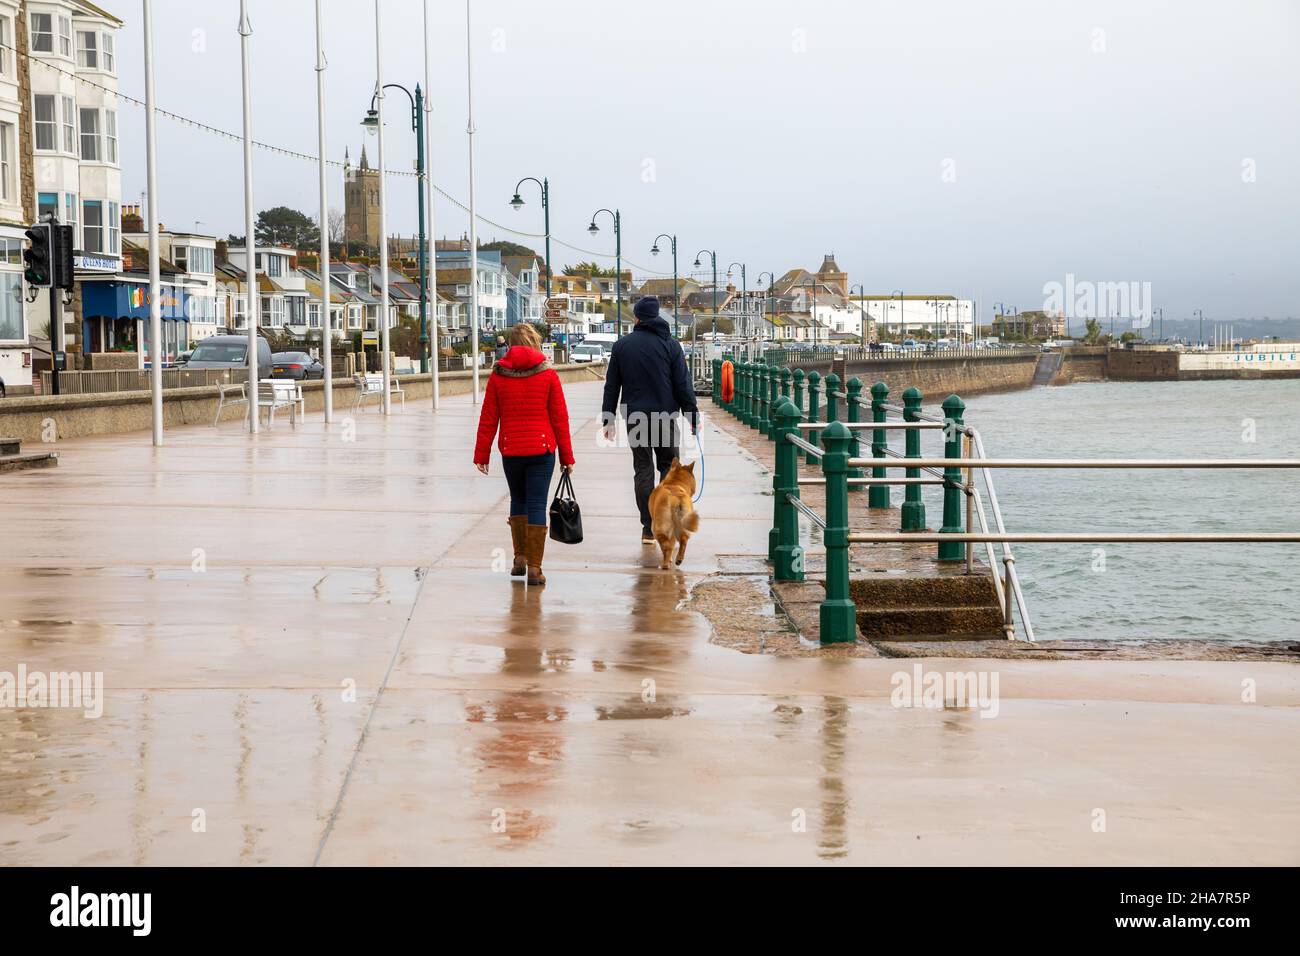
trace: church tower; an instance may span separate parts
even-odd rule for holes
[[[848,277],[846,272],[841,271],[834,258],[834,254],[830,253],[824,257],[824,261],[817,273],[818,280],[846,297],[849,293]]]
[[[361,243],[376,249],[380,244],[379,221],[379,172],[369,166],[364,144],[363,145],[358,166],[353,168],[345,151],[344,178],[345,238],[350,243]]]

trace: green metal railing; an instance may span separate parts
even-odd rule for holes
[[[1300,468],[1298,459],[1101,460],[1091,459],[989,459],[978,431],[964,423],[965,403],[953,394],[942,403],[943,417],[923,414],[919,389],[906,389],[901,406],[889,404],[889,386],[877,381],[864,402],[861,383],[854,377],[842,389],[834,372],[823,380],[817,372],[737,363],[736,391],[729,403],[722,400],[720,386],[722,359],[714,365],[714,392],[719,406],[775,441],[773,521],[769,536],[769,555],[776,581],[803,581],[806,563],[798,529],[801,513],[821,529],[826,555],[825,598],[820,607],[821,644],[853,642],[857,639],[856,609],[849,595],[849,547],[854,544],[908,543],[936,545],[936,561],[965,563],[966,574],[974,573],[973,546],[984,544],[990,570],[1001,563],[1002,574],[991,573],[1007,639],[1015,639],[1016,615],[1028,641],[1035,639],[1011,547],[1013,543],[1124,542],[1300,542],[1300,533],[1007,533],[991,473],[1000,468],[1225,469]],[[858,533],[849,528],[849,492],[867,486],[869,509],[891,508],[890,487],[904,487],[899,532]],[[926,531],[921,488],[928,485],[943,487],[942,525],[937,533]],[[926,458],[921,451],[921,432],[941,429],[945,433],[942,458]],[[820,515],[800,499],[800,485],[825,485],[825,515]],[[859,430],[872,430],[871,457],[859,457]],[[901,454],[888,447],[889,431],[904,431],[905,451]],[[820,477],[800,476],[800,459],[820,467]],[[860,412],[870,405],[871,421],[863,421]],[[904,469],[903,477],[889,477],[889,470]],[[823,414],[819,401],[824,385],[826,402]],[[889,412],[900,414],[902,420],[888,420]]]

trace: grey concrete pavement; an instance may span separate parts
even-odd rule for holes
[[[1300,863],[1297,734],[1300,729],[1300,674],[1293,665],[1267,663],[806,660],[747,655],[712,644],[706,619],[681,605],[722,555],[763,553],[770,517],[769,481],[723,432],[707,426],[702,528],[681,571],[659,572],[654,549],[639,545],[628,451],[595,443],[600,383],[569,385],[586,540],[580,547],[548,546],[546,589],[528,589],[499,568],[510,542],[499,462],[484,479],[469,464],[475,412],[466,395],[447,399],[437,417],[421,402],[386,419],[371,410],[325,428],[319,418],[247,437],[235,423],[173,430],[160,451],[142,434],[60,442],[60,468],[0,478],[0,672],[103,671],[107,702],[99,720],[65,708],[0,708],[0,864],[692,863]],[[893,676],[918,664],[929,670],[985,671],[999,676],[998,714],[892,706]],[[1242,703],[1242,681],[1254,682],[1257,703]]]

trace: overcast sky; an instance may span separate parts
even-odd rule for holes
[[[1300,55],[1300,5],[1291,0],[1195,2],[916,2],[771,0],[617,3],[607,0],[473,0],[478,214],[535,233],[543,231],[536,191],[520,213],[506,205],[520,176],[550,177],[553,235],[588,249],[614,250],[607,219],[598,238],[585,231],[595,208],[621,208],[626,261],[670,273],[670,257],[648,255],[655,234],[676,231],[683,275],[700,248],[717,249],[720,272],[733,260],[747,263],[751,288],[762,270],[816,269],[827,251],[867,291],[934,291],[977,297],[987,318],[994,302],[1038,309],[1050,281],[1145,281],[1168,319],[1202,308],[1208,318],[1300,316]],[[237,133],[242,126],[236,0],[162,0],[154,3],[158,105]],[[315,155],[317,141],[312,0],[251,0],[255,139]],[[243,234],[241,145],[159,117],[160,215],[169,227]],[[325,0],[329,157],[375,145],[359,126],[375,81],[373,2]],[[447,192],[467,201],[465,4],[432,0],[434,178]],[[422,79],[421,0],[383,0],[384,81],[413,86]],[[255,155],[255,208],[286,205],[317,215],[316,166],[258,150]],[[121,92],[144,97],[140,3],[103,0],[126,24],[117,41]],[[144,110],[121,106],[124,202],[138,200],[145,183]],[[388,98],[387,156],[390,167],[411,170],[415,150],[404,96]],[[389,180],[389,228],[406,234],[417,229],[413,179]],[[438,235],[461,235],[467,214],[442,201],[435,212]],[[342,206],[341,173],[332,174],[330,205]],[[555,247],[556,269],[583,254]],[[480,238],[517,238],[483,224]]]

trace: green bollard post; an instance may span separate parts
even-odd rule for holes
[[[838,391],[840,391],[840,378],[834,373],[830,373],[825,379],[823,383],[825,389],[826,405],[826,419],[828,423],[840,420]]]
[[[845,389],[847,394],[846,405],[846,421],[851,426],[860,423],[862,381],[854,377],[849,379]],[[861,458],[860,429],[850,427],[851,438],[849,453],[851,458]],[[861,468],[849,468],[848,476],[850,479],[863,477]],[[850,484],[849,491],[861,490],[863,486]]]
[[[916,484],[906,485],[905,498],[901,511],[902,520],[900,530],[904,532],[919,532],[925,530],[925,510],[921,494],[921,486]],[[918,421],[921,406],[922,394],[918,388],[910,387],[903,393],[904,411],[904,420],[908,422]],[[915,459],[921,457],[921,437],[919,429],[907,429],[905,440],[905,458]],[[918,468],[908,467],[904,473],[910,478],[918,478],[922,475]]]
[[[805,403],[804,396],[804,386],[806,374],[802,368],[796,368],[792,373],[792,400],[802,419],[804,412]]]
[[[756,363],[749,363],[750,381],[748,413],[745,423],[752,428],[758,414],[758,402],[760,369]]]
[[[737,367],[738,396],[736,416],[742,423],[745,419],[748,396],[749,373],[748,364],[744,362],[737,362]]]
[[[807,377],[808,393],[808,405],[806,421],[815,422],[820,422],[819,397],[819,387],[822,376],[814,369]],[[807,436],[807,440],[814,445],[819,445],[818,430],[813,430]],[[806,456],[806,464],[811,465],[817,464],[817,456],[809,452]]]
[[[962,476],[961,468],[945,466],[944,475],[943,523],[939,533],[962,533],[963,492],[959,486]],[[964,402],[955,394],[951,394],[943,403],[946,426],[944,457],[949,460],[962,458]],[[937,559],[941,561],[960,561],[965,559],[965,545],[961,542],[941,542],[938,546]]]
[[[768,393],[771,368],[765,364],[761,364],[759,368],[757,402],[757,409],[753,425],[755,429],[765,436],[767,432],[768,408]]]
[[[785,437],[791,434],[798,435],[799,412],[790,400],[782,398],[776,408],[777,431],[774,479],[774,523],[769,542],[769,556],[774,566],[774,578],[779,581],[802,581],[804,577],[803,553],[799,543],[798,512],[787,496],[798,497],[798,449]]]
[[[754,402],[756,369],[753,363],[746,362],[745,366],[746,372],[746,386],[745,399],[740,420],[748,426],[752,421],[754,412]]]
[[[712,377],[712,400],[714,405],[717,406],[721,404],[721,376],[722,358],[715,358],[712,363],[713,376]]]
[[[791,396],[791,384],[792,374],[791,369],[787,366],[782,366],[779,373],[780,381],[780,392],[782,397],[789,399]]]
[[[856,642],[856,608],[849,594],[849,570],[847,469],[848,449],[851,436],[848,428],[841,422],[832,422],[825,430],[823,437],[822,473],[825,479],[826,527],[823,532],[826,555],[825,600],[820,604],[820,644]]]
[[[886,422],[887,412],[884,407],[888,398],[888,387],[883,381],[879,381],[871,387],[872,403],[872,421],[877,424]],[[869,507],[887,509],[891,506],[890,497],[890,485],[871,485],[869,492]],[[881,428],[873,429],[872,446],[872,454],[874,458],[885,459],[888,446],[887,430]],[[883,479],[887,477],[887,469],[881,465],[872,468],[872,477]]]
[[[774,366],[770,369],[769,382],[769,388],[767,412],[767,425],[765,433],[769,440],[775,440],[776,425],[775,408],[781,397],[779,392],[780,384],[780,369]]]

